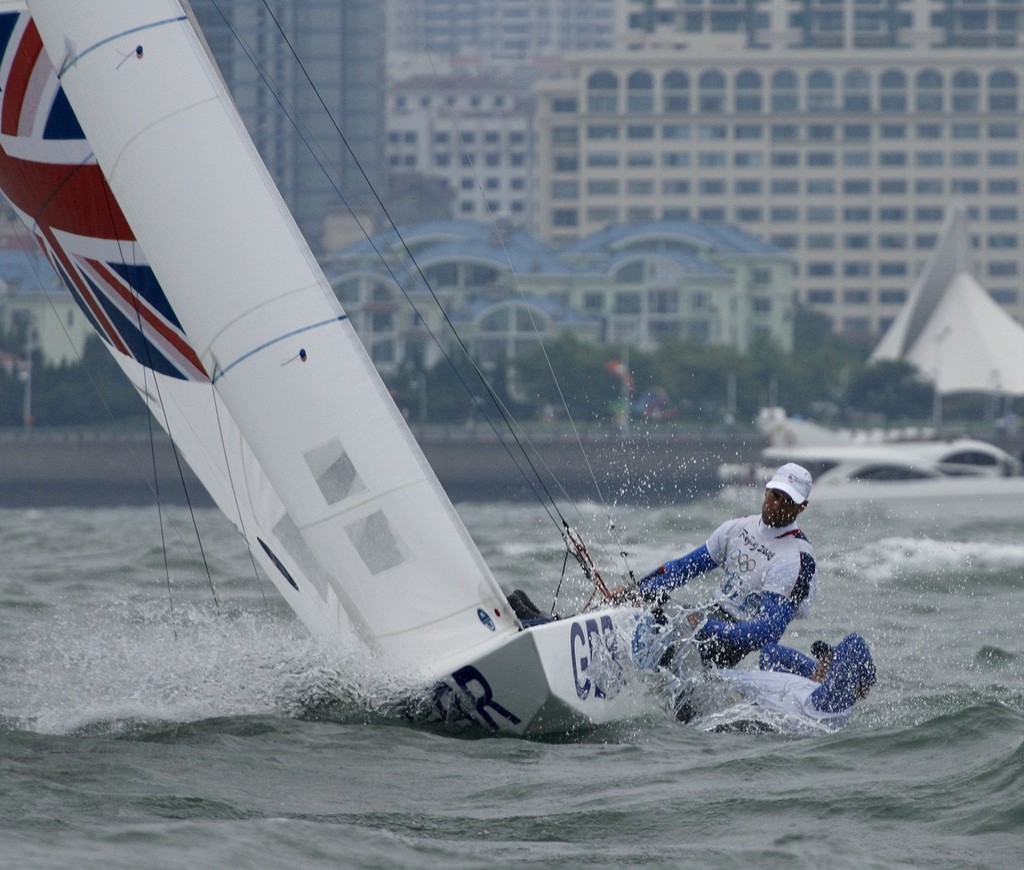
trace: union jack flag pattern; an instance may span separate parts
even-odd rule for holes
[[[29,13],[0,14],[0,186],[99,335],[114,350],[161,374],[188,380],[209,380],[203,366],[195,353],[103,175],[62,88]]]

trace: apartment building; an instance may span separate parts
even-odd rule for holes
[[[440,180],[450,197],[450,216],[458,219],[507,220],[521,225],[528,223],[532,211],[533,177],[533,99],[529,88],[495,76],[416,76],[392,85],[389,92],[387,160],[390,173],[416,173]]]
[[[590,52],[568,57],[568,75],[538,83],[536,233],[558,247],[614,224],[658,220],[689,220],[732,223],[790,253],[795,262],[798,299],[829,317],[838,331],[873,338],[889,326],[934,245],[951,203],[963,203],[971,222],[977,273],[992,296],[1019,320],[1024,318],[1024,231],[1020,175],[1024,157],[1020,93],[1024,72],[1021,3],[911,0],[880,4],[863,0],[756,0],[747,3],[728,0],[629,0],[623,4],[630,51],[618,54]]]
[[[499,61],[524,59],[576,50],[609,49],[615,46],[616,26],[620,19],[619,0],[387,0],[388,52],[407,54],[455,55],[467,57],[481,57]]]

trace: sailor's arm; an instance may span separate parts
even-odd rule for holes
[[[727,621],[707,619],[694,636],[699,641],[714,641],[733,651],[742,655],[760,649],[769,643],[774,643],[779,641],[796,612],[797,606],[792,600],[775,593],[768,592],[763,595],[759,615],[754,619],[732,623]]]
[[[660,593],[669,591],[683,585],[691,579],[717,567],[718,563],[712,558],[706,543],[691,552],[677,559],[665,563],[643,577],[637,585],[637,591],[645,600],[654,600]]]

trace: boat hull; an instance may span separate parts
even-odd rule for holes
[[[634,719],[648,711],[642,679],[632,657],[632,637],[645,612],[634,608],[609,608],[557,620],[527,628],[453,672],[435,684],[412,718],[424,721],[471,724],[495,733],[507,733],[525,736],[564,735],[602,725]]]

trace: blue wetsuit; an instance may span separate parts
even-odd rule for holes
[[[810,694],[809,699],[813,708],[825,713],[839,713],[851,708],[859,697],[863,697],[876,680],[876,669],[867,644],[859,634],[849,634],[830,651],[830,660],[826,674],[819,687]],[[821,662],[797,650],[771,642],[760,651],[759,664],[761,670],[795,674],[810,679]]]

